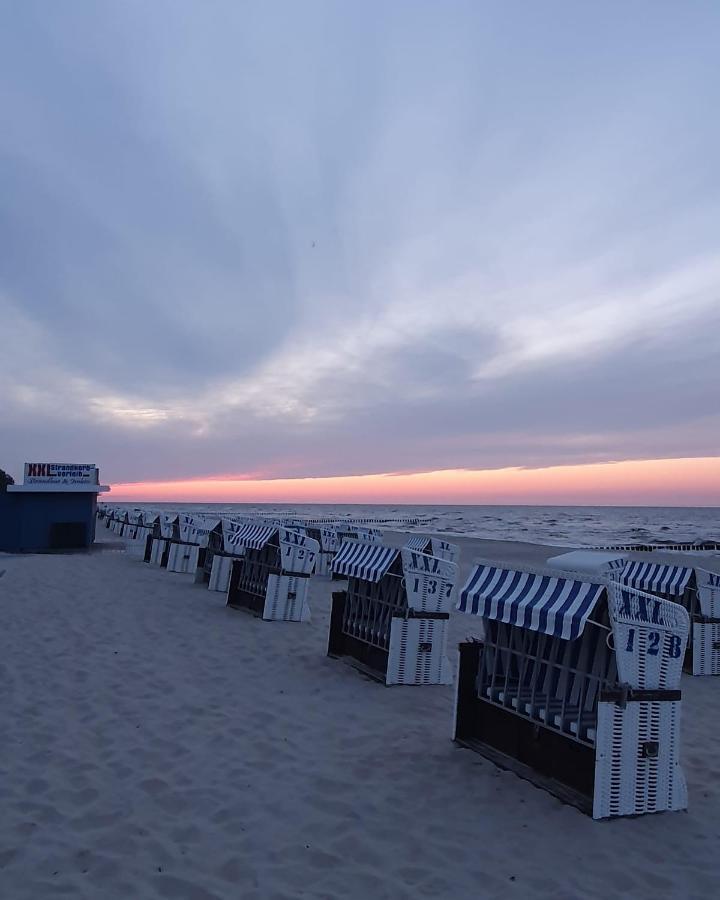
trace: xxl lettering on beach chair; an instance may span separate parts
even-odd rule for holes
[[[457,577],[457,567],[454,563],[403,548],[402,559],[408,603],[411,608],[424,611],[441,612],[450,610],[453,592]]]
[[[282,568],[287,572],[307,574],[313,573],[320,550],[319,542],[297,531],[283,528],[280,531],[280,544]]]
[[[684,656],[689,634],[690,622],[688,612],[677,603],[648,595],[634,589],[611,582],[609,589],[609,602],[608,606],[613,635],[620,681],[636,689],[647,690],[660,689],[669,690],[679,688]]]

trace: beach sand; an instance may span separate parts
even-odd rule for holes
[[[214,898],[360,898],[607,897],[611,896],[700,898],[717,895],[720,872],[720,757],[716,751],[720,717],[720,679],[683,677],[683,761],[690,794],[690,812],[597,822],[451,741],[453,687],[382,687],[326,654],[331,580],[312,578],[312,623],[267,623],[225,607],[224,597],[193,584],[191,578],[148,566],[107,543],[107,549],[87,555],[0,557],[2,620],[0,643],[0,897],[7,900],[44,897],[207,900]],[[463,579],[474,556],[540,563],[555,551],[535,546],[463,539]],[[450,629],[453,665],[458,641],[477,630],[471,618],[453,613]]]

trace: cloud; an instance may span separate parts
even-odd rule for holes
[[[609,4],[601,15],[562,4],[545,21],[502,5],[455,4],[450,16],[432,4],[350,7],[331,3],[265,5],[109,3],[97,8],[68,4],[61,12],[31,1],[14,9],[0,39],[0,112],[13,126],[0,133],[0,322],[0,403],[3,463],[16,470],[29,455],[98,460],[110,481],[227,474],[287,477],[558,464],[716,454],[720,429],[717,389],[720,259],[715,246],[720,194],[714,174],[720,128],[706,112],[718,91],[711,74],[719,15],[665,11],[672,24]]]

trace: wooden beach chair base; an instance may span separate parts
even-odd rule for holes
[[[442,613],[403,617],[393,616],[390,622],[389,638],[386,645],[368,619],[366,627],[356,620],[353,627],[364,639],[344,630],[346,591],[333,592],[328,650],[328,656],[344,660],[374,680],[387,685],[423,685],[452,683],[452,675],[446,653],[448,614]]]
[[[596,714],[567,704],[563,706],[557,699],[510,683],[484,688],[478,696],[478,671],[482,671],[484,646],[480,641],[460,644],[454,731],[455,741],[542,788],[597,819],[687,808],[687,789],[679,761],[680,691],[601,692]]]
[[[304,622],[309,620],[310,614],[308,601],[309,576],[299,575],[290,575],[271,571],[264,580],[253,581],[243,577],[247,560],[233,558],[227,594],[227,606],[248,612],[266,621]]]
[[[163,567],[166,567],[169,554],[169,546],[170,542],[165,538],[148,538],[149,546],[149,555],[146,547],[145,560],[151,564]]]
[[[170,572],[185,574],[194,574],[198,567],[201,548],[197,545],[173,542],[170,546],[168,554],[167,569]]]

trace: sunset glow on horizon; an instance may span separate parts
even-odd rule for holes
[[[341,503],[464,504],[548,504],[720,506],[720,457],[630,461],[533,469],[511,468],[488,470],[446,470],[407,474],[380,474],[318,478],[266,479],[254,480],[243,477],[204,478],[187,480],[127,483],[114,485],[109,499],[116,501],[159,502]]]

